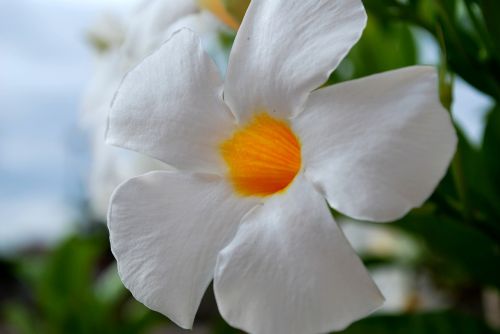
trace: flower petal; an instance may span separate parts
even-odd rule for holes
[[[252,0],[237,36],[231,53],[224,91],[224,98],[237,117],[243,121],[258,109],[265,109],[283,117],[297,114],[301,111],[309,93],[325,82],[330,74],[337,66],[360,37],[366,23],[366,14],[360,0],[313,1],[293,0]]]
[[[455,150],[457,138],[449,116],[439,102],[436,71],[431,67],[415,66],[337,85],[319,90],[312,94],[305,111],[294,120],[294,127],[301,141],[306,177],[313,182],[326,197],[331,206],[341,212],[354,218],[373,221],[391,221],[404,216],[410,209],[420,206],[431,194],[445,173]]]
[[[108,143],[141,152],[163,161],[177,168],[207,172],[223,170],[224,166],[218,150],[219,143],[230,135],[234,126],[234,119],[220,98],[221,79],[215,66],[209,56],[202,50],[199,39],[190,31],[185,29],[178,32],[156,52],[146,59],[125,77],[115,97],[109,119],[107,138]]]
[[[127,181],[118,188],[112,197],[108,219],[112,251],[117,260],[119,273],[123,282],[136,298],[150,308],[162,313],[183,328],[190,328],[204,292],[212,279],[218,252],[229,242],[236,232],[242,217],[255,205],[254,201],[235,197],[231,186],[221,178],[213,175],[193,175],[162,171],[150,173]]]
[[[214,282],[215,293],[221,315],[232,325],[251,333],[262,334],[314,334],[343,329],[353,321],[369,314],[383,302],[383,298],[355,253],[334,221],[324,200],[300,175],[284,194],[272,197],[261,207],[255,209],[246,216],[234,240],[219,253]]]
[[[108,145],[103,142],[105,123],[95,128],[92,139],[91,154],[92,162],[87,181],[89,197],[89,206],[94,218],[102,222],[106,221],[110,198],[117,186],[129,178],[155,170],[167,170],[172,168],[159,161],[137,153]]]
[[[184,16],[197,12],[198,8],[195,0],[148,0],[140,2],[136,11],[128,23],[128,27],[125,40],[122,49],[122,58],[129,58],[131,63],[135,64],[156,49],[171,35],[164,34],[172,24]]]
[[[203,48],[211,57],[214,61],[223,76],[226,73],[228,53],[227,46],[223,45],[221,37],[221,32],[229,33],[231,30],[222,23],[208,11],[201,11],[184,17],[178,20],[170,26],[166,33],[169,36],[176,31],[182,28],[188,28],[197,34],[201,40]]]

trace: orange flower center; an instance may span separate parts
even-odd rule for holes
[[[284,190],[293,180],[301,168],[301,150],[299,141],[286,122],[272,117],[265,112],[257,114],[248,124],[236,130],[233,136],[222,143],[220,147],[221,153],[228,167],[230,180],[238,193],[245,196],[268,196]]]

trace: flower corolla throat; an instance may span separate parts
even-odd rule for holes
[[[301,166],[301,147],[298,139],[286,121],[273,117],[265,111],[258,111],[248,122],[237,129],[230,138],[222,142],[220,146],[220,152],[228,168],[228,176],[237,193],[243,196],[258,196],[263,197],[275,194],[286,190],[300,170]]]

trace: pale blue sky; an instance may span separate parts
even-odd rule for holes
[[[0,251],[33,241],[43,242],[57,239],[72,227],[72,223],[78,218],[76,207],[81,196],[81,185],[85,147],[83,137],[78,135],[77,118],[82,91],[92,71],[92,54],[85,40],[85,32],[102,11],[122,11],[128,9],[131,1],[105,0],[2,0],[0,4],[0,245]]]

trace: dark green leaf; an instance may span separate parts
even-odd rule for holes
[[[465,276],[472,280],[483,284],[500,288],[500,268],[497,263],[500,263],[500,255],[497,243],[488,236],[480,231],[477,227],[451,219],[444,216],[443,217],[430,213],[415,211],[394,225],[412,234],[420,237],[428,249],[428,253],[435,257],[443,260],[443,262],[454,266]],[[439,275],[449,276],[449,273],[443,271]]]
[[[450,312],[440,312],[438,313],[416,314],[376,316],[359,321],[346,330],[339,333],[346,334],[497,334],[480,320],[466,315]]]
[[[496,53],[496,57],[497,61],[500,61],[500,25],[498,21],[498,16],[500,12],[500,1],[496,0],[478,0],[484,18],[487,29],[489,33],[489,37],[491,41],[494,45],[494,49]]]
[[[500,106],[497,105],[490,113],[488,118],[484,136],[483,147],[483,155],[486,169],[488,174],[487,177],[491,182],[497,193],[500,197]],[[500,201],[496,204],[500,205]]]

